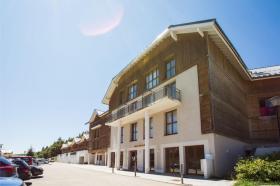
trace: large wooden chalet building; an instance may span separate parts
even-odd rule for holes
[[[95,110],[89,122],[89,149],[90,163],[109,166],[125,170],[134,170],[136,165],[137,170],[147,173],[156,172],[163,173],[178,172],[182,167],[185,175],[203,175],[207,178],[211,176],[223,176],[230,173],[237,158],[248,153],[255,147],[269,145],[279,145],[280,139],[279,135],[280,71],[280,66],[261,68],[249,70],[232,44],[215,19],[169,26],[153,41],[151,45],[116,75],[112,80],[102,102],[110,107],[107,112],[102,112]]]

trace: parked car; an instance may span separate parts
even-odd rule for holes
[[[31,168],[24,160],[20,159],[12,159],[12,163],[16,164],[18,167],[17,169],[18,177],[23,180],[27,180],[31,178],[32,174],[31,172]]]
[[[13,164],[5,158],[4,157],[0,157],[0,177],[15,177],[17,174],[15,165],[14,167]]]
[[[45,164],[49,164],[49,160],[47,159],[43,159],[43,160]]]
[[[37,159],[36,158],[32,158],[33,163],[32,164],[32,165],[39,166],[40,165]]]
[[[0,177],[0,185],[3,186],[25,186],[25,183],[21,180],[17,178],[9,177]]]
[[[33,177],[35,177],[43,174],[43,168],[36,166],[32,165],[30,166],[31,168],[31,172]]]
[[[14,156],[10,158],[13,159],[21,159],[25,161],[28,165],[33,165],[33,160],[32,156]]]

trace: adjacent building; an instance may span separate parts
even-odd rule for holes
[[[94,110],[94,111],[88,123],[89,123],[89,137],[90,135],[89,142],[89,148],[88,150],[91,158],[90,159],[90,164],[101,165],[107,165],[107,156],[108,158],[107,151],[108,147],[109,149],[110,143],[110,127],[104,124],[106,123],[107,117],[109,113],[107,112],[103,112],[98,110]]]
[[[60,162],[67,163],[84,164],[88,164],[90,160],[90,155],[88,152],[89,134],[85,134],[80,138],[74,138],[73,141],[63,144],[61,150],[61,154],[57,156],[57,161]]]
[[[230,173],[237,158],[253,145],[264,144],[279,144],[279,106],[271,104],[271,99],[276,96],[280,96],[280,66],[249,70],[215,19],[170,26],[159,35],[144,52],[137,57],[118,74],[114,77],[102,101],[109,106],[109,110],[103,116],[101,121],[95,116],[90,127],[91,131],[91,137],[90,152],[98,155],[100,149],[102,158],[95,158],[96,162],[120,169],[142,171],[146,173],[156,172],[163,173],[179,172],[181,168],[185,175],[202,175],[206,178],[212,176],[223,176]],[[101,146],[97,144],[100,138],[94,131],[102,128],[107,133],[102,141],[107,144]]]

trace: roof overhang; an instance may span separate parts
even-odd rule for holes
[[[120,79],[126,71],[127,71],[131,68],[137,63],[141,61],[141,59],[149,53],[165,39],[171,37],[176,43],[177,39],[177,35],[180,34],[193,33],[197,33],[204,37],[204,33],[207,33],[209,37],[218,47],[225,55],[229,59],[237,62],[233,64],[245,79],[250,80],[255,80],[251,76],[249,72],[247,67],[238,53],[215,19],[207,20],[183,24],[173,25],[170,26],[157,36],[155,40],[138,56],[133,60],[113,78],[110,84],[102,101],[103,103],[108,105],[111,97],[115,89],[118,85]]]
[[[101,127],[103,125],[99,124],[91,128],[91,130],[94,130]]]

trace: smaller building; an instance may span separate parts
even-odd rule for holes
[[[88,123],[89,123],[89,148],[90,160],[90,164],[101,165],[107,165],[107,158],[108,156],[107,151],[110,145],[110,127],[105,125],[105,123],[107,120],[108,116],[108,112],[103,112],[95,109]]]
[[[80,138],[74,138],[73,141],[63,144],[61,150],[62,152],[59,156],[58,154],[57,161],[60,162],[67,163],[84,164],[88,164],[90,158],[88,152],[88,148],[89,134],[85,134]]]

